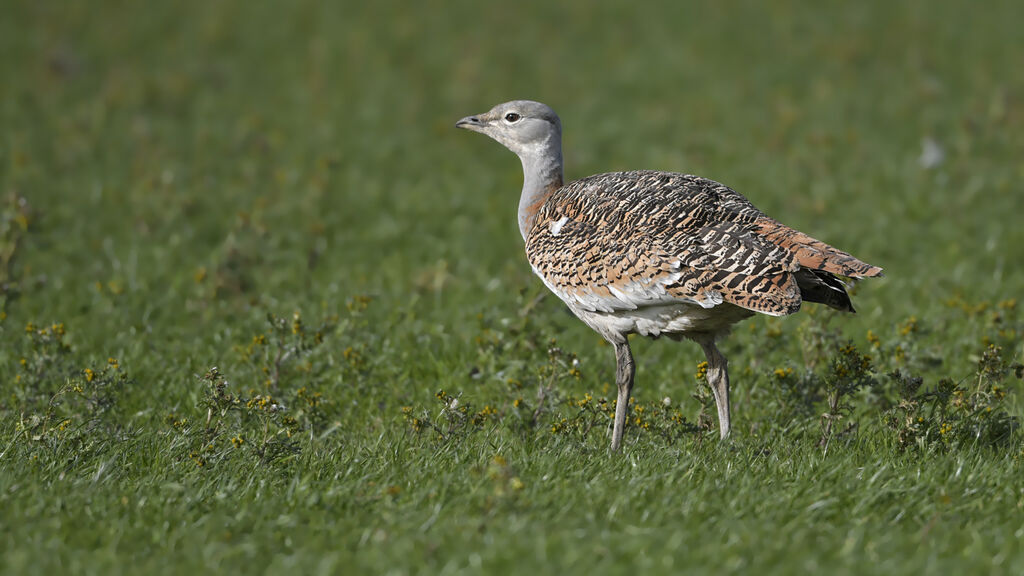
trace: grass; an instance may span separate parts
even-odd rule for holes
[[[1018,4],[995,1],[980,12],[958,2],[850,4],[827,11],[805,3],[611,6],[521,1],[514,10],[453,1],[442,8],[379,1],[368,5],[229,3],[15,3],[0,21],[0,568],[7,573],[367,572],[372,573],[645,572],[1019,573],[1024,572],[1020,419],[1024,321],[1015,302],[1024,288],[1024,230],[1018,222],[1024,166],[1024,89]],[[808,307],[797,318],[748,320],[724,344],[734,375],[734,439],[725,446],[712,439],[695,346],[637,340],[637,409],[622,455],[608,454],[604,397],[615,377],[612,351],[563,309],[528,271],[513,216],[521,176],[516,159],[498,146],[451,127],[457,118],[519,96],[545,100],[563,115],[568,178],[617,169],[654,168],[702,174],[735,187],[772,216],[886,268],[887,279],[858,285],[852,318]],[[918,160],[926,138],[944,150],[942,162],[927,169]]]

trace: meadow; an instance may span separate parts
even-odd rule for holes
[[[1019,2],[858,2],[828,7],[806,2],[596,4],[526,0],[505,6],[471,3],[227,2],[10,2],[0,24],[0,572],[9,574],[354,573],[851,574],[1024,573],[1024,443],[1021,432],[1024,344],[1024,124],[1023,11]],[[697,345],[634,339],[638,384],[622,454],[608,453],[614,354],[531,275],[515,223],[521,168],[514,155],[480,136],[453,129],[454,120],[516,97],[542,100],[563,118],[567,179],[613,170],[648,168],[699,174],[730,185],[777,219],[886,269],[886,278],[856,285],[853,316],[807,305],[796,317],[747,320],[724,342],[733,380],[733,438],[719,443]]]

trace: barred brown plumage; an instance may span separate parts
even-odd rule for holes
[[[803,301],[818,302],[840,310],[854,311],[840,276],[855,278],[882,276],[882,270],[769,218],[739,193],[715,181],[691,175],[654,171],[615,172],[588,177],[562,186],[561,121],[546,105],[529,101],[514,101],[498,105],[487,113],[462,119],[455,126],[485,133],[518,154],[524,167],[524,186],[520,202],[519,221],[529,263],[548,288],[566,303],[572,312],[616,347],[618,394],[611,449],[619,450],[633,381],[633,361],[628,342],[628,334],[692,339],[701,345],[709,362],[708,378],[717,402],[721,437],[727,437],[730,427],[727,364],[714,342],[735,323],[758,312],[781,317],[798,311]]]

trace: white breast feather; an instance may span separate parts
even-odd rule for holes
[[[541,278],[545,285],[572,309],[591,312],[614,313],[677,304],[694,304],[706,309],[712,308],[724,302],[721,294],[715,291],[706,291],[701,298],[685,298],[669,295],[665,287],[679,280],[682,274],[678,272],[666,275],[659,278],[630,282],[620,288],[610,284],[606,285],[610,295],[596,294],[591,287],[585,287],[580,290],[568,290],[552,285],[537,268],[533,267],[534,273]]]

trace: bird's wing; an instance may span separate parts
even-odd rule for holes
[[[754,222],[754,232],[766,241],[784,248],[793,253],[801,267],[853,278],[876,277],[884,276],[882,268],[865,263],[847,253],[782,224],[764,215]]]
[[[764,237],[757,229],[757,222],[767,217],[741,195],[714,181],[692,176],[661,172],[625,172],[600,175],[571,183],[551,196],[542,209],[527,241],[527,252],[531,265],[547,286],[569,304],[586,310],[610,312],[684,302],[709,308],[725,302],[768,314],[783,315],[799,309],[801,293],[792,273],[801,267],[793,251]]]

